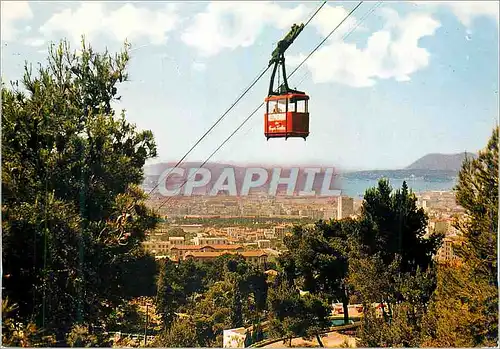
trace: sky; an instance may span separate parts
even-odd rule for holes
[[[349,169],[400,169],[429,153],[475,152],[485,146],[498,119],[498,51],[499,1],[453,1],[364,2],[312,56],[290,77],[292,71],[358,3],[352,2],[329,1],[286,51],[287,69],[291,86],[309,94],[310,136],[306,139],[266,139],[264,135],[264,106],[213,156],[212,161],[276,165],[318,164]],[[293,23],[305,22],[321,3],[317,1],[297,2],[238,1],[188,2],[78,2],[1,1],[2,80],[7,81],[22,78],[24,62],[45,64],[48,44],[66,38],[75,50],[79,48],[81,35],[97,50],[119,51],[126,39],[132,46],[128,81],[119,86],[121,100],[114,105],[117,110],[124,109],[128,119],[140,129],[152,130],[156,139],[159,157],[155,161],[178,161],[233,103],[267,65],[277,42],[286,35]],[[270,76],[269,70],[185,160],[204,161],[263,101],[267,94]]]

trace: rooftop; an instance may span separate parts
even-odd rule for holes
[[[267,256],[267,254],[263,251],[259,250],[255,250],[253,251],[233,252],[215,251],[211,251],[207,252],[199,251],[189,252],[185,255],[186,257],[191,256],[197,258],[215,258],[221,256],[225,254],[238,254],[243,256],[244,257],[258,257]]]
[[[193,251],[200,250],[206,248],[208,248],[216,250],[235,250],[244,248],[240,245],[229,244],[225,245],[219,245],[215,244],[213,245],[208,244],[204,245],[179,245],[171,247],[170,250],[174,250],[175,249],[180,250],[184,250]]]

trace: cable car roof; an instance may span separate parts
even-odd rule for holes
[[[279,95],[275,95],[269,96],[265,98],[265,102],[271,101],[275,101],[284,99],[295,100],[309,100],[309,96],[305,94],[289,93],[290,94]]]

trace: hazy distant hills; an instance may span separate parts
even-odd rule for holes
[[[341,177],[350,180],[376,180],[382,177],[397,179],[419,178],[428,181],[436,182],[453,180],[458,174],[465,156],[470,157],[477,157],[477,155],[472,153],[446,154],[428,154],[417,160],[410,165],[403,169],[352,171],[341,173]],[[242,183],[246,170],[251,165],[239,165],[213,162],[205,164],[203,167],[211,171],[212,181],[218,178],[224,169],[230,167],[234,169],[237,183]],[[160,174],[170,167],[174,167],[175,163],[161,163],[145,166],[146,182],[153,183],[157,183]],[[317,175],[314,185],[314,190],[319,190],[322,184],[324,176],[324,172]],[[185,169],[201,167],[202,163],[200,162],[185,162],[180,167]],[[297,186],[302,187],[307,176],[300,170]],[[268,169],[269,175],[269,183],[273,166],[259,165],[254,167],[263,167]],[[284,168],[281,176],[288,176],[288,171]],[[291,166],[289,167],[313,167],[312,166]],[[332,182],[331,190],[337,186]]]
[[[430,170],[449,171],[453,171],[458,172],[466,156],[469,158],[476,158],[478,155],[471,153],[460,153],[458,154],[428,154],[419,159],[407,167],[405,168],[408,170]]]
[[[231,167],[235,169],[235,173],[237,174],[241,172],[243,176],[247,168],[242,165],[240,166],[231,164],[221,163],[214,163],[208,162],[202,167],[208,169],[215,175],[215,173],[220,174],[224,168]],[[166,170],[175,166],[177,164],[173,162],[164,162],[145,166],[145,175],[158,176]],[[184,162],[179,167],[184,169],[195,168],[201,167],[202,162]]]
[[[453,180],[457,175],[466,156],[476,158],[477,154],[472,153],[444,154],[435,153],[433,154],[428,154],[422,157],[403,169],[393,170],[379,170],[357,171],[345,173],[343,177],[350,179],[377,179],[383,177],[397,179],[420,178],[427,181],[446,181]]]

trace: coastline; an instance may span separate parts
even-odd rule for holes
[[[410,190],[416,193],[431,191],[452,191],[457,182],[457,179],[449,180],[450,179],[442,180],[435,180],[431,181],[418,178],[400,179],[402,178],[388,178],[391,187],[395,190],[400,188],[405,180]],[[360,178],[350,179],[343,177],[339,182],[342,195],[346,195],[355,198],[362,198],[367,189],[372,187],[376,187],[379,179],[362,179]]]

